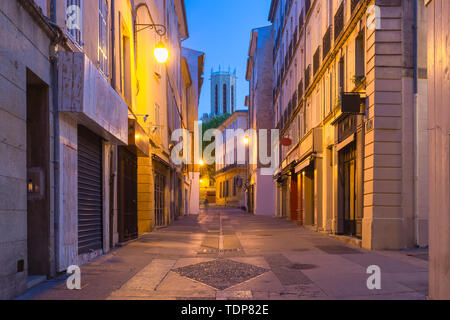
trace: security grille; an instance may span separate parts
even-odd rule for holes
[[[103,229],[103,220],[102,215],[103,209],[102,200],[102,143],[101,138],[85,128],[79,125],[78,130],[78,244],[79,254],[88,253],[93,250],[102,249]]]

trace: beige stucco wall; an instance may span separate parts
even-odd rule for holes
[[[50,63],[49,58],[50,38],[17,1],[0,1],[0,8],[0,153],[0,289],[0,299],[10,299],[20,294],[26,289],[27,279],[27,207],[26,119],[27,115],[26,102],[27,68],[37,75],[48,87],[51,82]],[[25,261],[25,272],[18,272],[18,263],[21,259]],[[50,224],[53,225],[53,204],[50,200]],[[52,106],[50,101],[50,124],[52,124]],[[54,255],[53,248],[49,248],[51,260]],[[53,188],[52,174],[50,174],[50,189]],[[49,89],[49,98],[51,102],[52,91]],[[50,172],[54,171],[53,166],[50,162]],[[54,244],[52,238],[49,243]]]
[[[433,0],[427,1],[428,29],[428,101],[429,111],[428,116],[429,138],[429,165],[430,199],[429,203],[430,225],[429,231],[430,237],[429,268],[429,298],[434,299],[450,299],[450,184],[450,110],[448,106],[450,99],[450,84],[449,77],[450,61],[449,57],[450,47],[450,9],[449,2],[445,0]]]

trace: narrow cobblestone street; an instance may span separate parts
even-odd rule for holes
[[[427,294],[427,252],[422,250],[394,251],[367,251],[300,227],[293,223],[270,217],[256,217],[236,210],[212,209],[203,212],[197,217],[184,217],[171,226],[146,235],[87,264],[82,267],[82,290],[67,290],[64,276],[46,282],[34,288],[18,299],[193,299],[357,299],[425,299]],[[369,276],[366,272],[369,265],[378,265],[381,269],[381,290],[369,290],[366,283]]]

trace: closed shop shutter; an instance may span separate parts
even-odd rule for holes
[[[78,128],[78,248],[79,254],[88,253],[93,250],[102,249],[103,229],[103,222],[102,213],[103,209],[102,202],[102,139],[81,125]]]

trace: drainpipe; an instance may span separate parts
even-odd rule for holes
[[[418,91],[418,0],[414,0],[413,3],[414,8],[413,27],[412,26],[413,34],[413,65],[414,63],[413,80],[414,104],[412,119],[413,117],[413,133],[412,137],[413,141],[413,158],[412,156],[413,166],[414,170],[413,175],[414,195],[413,208],[415,223],[414,241],[416,246],[418,246],[419,236],[419,229],[418,198],[419,193],[417,179],[418,179],[417,154],[418,156],[417,139],[418,128],[417,121],[418,99],[419,96]]]
[[[51,58],[51,77],[52,97],[53,115],[54,137],[54,188],[55,192],[54,197],[54,214],[55,242],[55,271],[58,266],[58,254],[60,247],[59,239],[60,231],[59,219],[60,215],[60,179],[60,139],[59,116],[58,95],[59,97],[58,79],[59,75],[58,70],[58,56],[55,52],[55,56]],[[57,25],[56,10],[56,0],[51,0],[51,14],[50,18],[53,24]],[[61,39],[59,34],[56,39],[52,43],[52,45],[58,44]]]
[[[113,89],[116,89],[116,67],[115,60],[116,62],[115,55],[115,31],[114,33],[115,27],[115,0],[111,0],[111,52],[111,60],[110,58],[111,64],[111,85]]]

